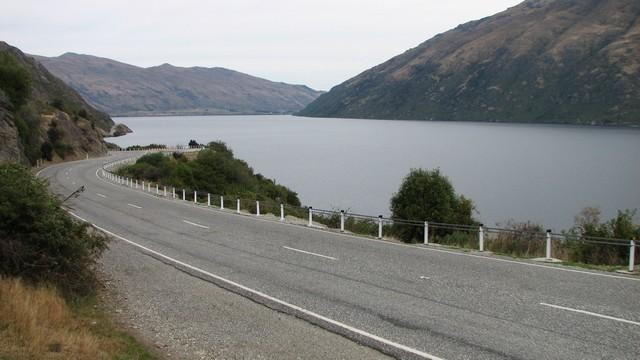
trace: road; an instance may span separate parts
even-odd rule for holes
[[[87,190],[71,202],[72,212],[139,250],[192,274],[282,311],[288,312],[400,358],[493,359],[640,359],[640,278],[621,275],[538,264],[476,253],[458,252],[420,245],[406,245],[351,236],[198,206],[178,200],[170,200],[108,182],[97,175],[104,158],[55,165],[43,170],[39,176],[49,179],[53,191],[64,196],[84,184]],[[119,154],[106,159],[111,160],[131,155]]]

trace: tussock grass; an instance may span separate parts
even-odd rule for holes
[[[33,287],[16,278],[0,278],[0,359],[114,359],[152,359],[149,354],[129,336],[115,329],[110,321],[94,306],[87,304],[70,306],[55,288],[47,286]]]

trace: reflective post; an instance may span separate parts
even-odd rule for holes
[[[143,179],[142,184],[142,190],[145,191],[145,183]]]
[[[197,203],[197,191],[194,190],[194,203]]]
[[[483,224],[480,224],[479,227],[479,234],[478,232],[479,240],[479,251],[482,252],[484,251],[484,233]]]
[[[340,219],[340,231],[343,232],[344,232],[345,215],[345,211],[343,210],[341,210]]]
[[[164,197],[167,197],[167,189],[165,185],[163,188],[163,191]]]
[[[159,195],[159,186],[160,185],[156,184],[156,195]]]
[[[237,207],[236,212],[239,213],[240,213],[240,200],[241,199],[237,198]]]
[[[312,215],[313,211],[312,207],[309,207],[308,222],[308,226],[311,227],[312,225]]]
[[[428,221],[424,221],[424,238],[423,242],[425,245],[429,244],[429,240],[428,242],[429,236],[429,228]]]
[[[220,209],[223,210],[224,208],[224,200],[223,196],[220,196]]]
[[[211,198],[210,193],[207,193],[207,206],[210,207],[211,205]]]
[[[175,199],[176,198],[175,187],[172,187],[172,197]]]
[[[635,268],[635,242],[634,240],[630,240],[630,249],[629,262],[629,266],[628,271],[630,272],[634,272]]]
[[[283,222],[285,220],[284,215],[284,206],[281,202],[280,207],[280,221]]]
[[[551,231],[552,230],[548,229],[546,231],[546,258],[547,260],[551,260]]]
[[[379,215],[378,218],[378,238],[381,239],[382,239],[382,233],[383,223],[383,219],[382,215]]]
[[[182,200],[185,201],[186,199],[186,193],[184,188],[182,191]]]
[[[138,189],[139,187],[138,181],[136,178],[135,183],[135,188]]]
[[[260,216],[260,205],[259,201],[256,201],[256,215],[259,216]]]

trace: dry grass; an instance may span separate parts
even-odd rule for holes
[[[128,358],[148,358],[147,352],[136,349],[132,353],[129,349],[133,340],[123,333],[113,329],[113,325],[105,318],[96,313],[96,310],[77,310],[70,307],[55,289],[48,287],[35,287],[29,286],[19,279],[0,278],[0,359],[93,359]]]
[[[48,287],[33,288],[25,285],[22,281],[15,279],[0,279],[0,354],[9,358],[24,359],[95,359],[106,358],[105,353],[100,350],[99,340],[80,325],[63,299],[56,290]]]

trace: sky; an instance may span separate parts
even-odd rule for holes
[[[67,52],[95,55],[145,67],[169,63],[176,66],[224,67],[276,81],[307,85],[318,90],[326,90],[459,24],[489,16],[515,5],[522,0],[321,0],[262,0],[208,1],[186,0],[179,1],[67,0],[46,1],[24,0],[16,1],[2,0],[0,15],[0,40],[5,41],[27,53],[48,56],[57,56]]]

